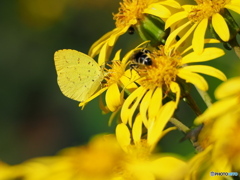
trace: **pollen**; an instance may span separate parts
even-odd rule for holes
[[[144,17],[143,10],[148,7],[148,5],[156,1],[154,0],[123,0],[123,2],[120,2],[120,7],[118,10],[120,11],[116,14],[113,14],[114,17],[113,18],[116,22],[116,27],[120,27],[121,28],[132,25],[136,24],[137,22],[142,20]]]
[[[166,54],[165,55],[163,47],[160,47],[160,50],[153,51],[151,54],[152,63],[154,63],[150,66],[147,66],[146,65],[144,69],[139,70],[139,74],[141,77],[145,77],[141,80],[141,85],[149,89],[153,89],[157,87],[166,87],[168,90],[172,81],[176,81],[176,79],[178,72],[179,67],[180,69],[181,63],[181,56],[175,52],[176,53]]]
[[[148,143],[147,144],[147,140],[143,139],[141,139],[141,141],[134,144],[135,145],[130,145],[128,148],[128,153],[131,154],[133,159],[144,160],[148,159],[151,153],[150,147]]]
[[[220,13],[221,9],[222,11],[224,7],[229,1],[230,0],[196,0],[196,1],[198,5],[194,7],[191,11],[188,16],[189,20],[190,20],[195,23],[198,22],[199,22],[206,18],[210,18],[216,13]]]
[[[121,77],[124,75],[125,67],[120,61],[112,61],[112,64],[108,64],[108,68],[105,68],[105,74],[106,72],[105,80],[107,81],[106,86],[109,86],[115,83],[118,83]]]

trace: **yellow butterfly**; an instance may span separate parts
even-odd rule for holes
[[[100,87],[101,83],[104,78],[104,74],[102,68],[98,65],[96,61],[89,56],[85,54],[75,50],[67,49],[62,49],[64,50],[59,50],[55,52],[54,57],[55,65],[57,73],[58,78],[57,79],[59,87],[63,94],[69,98],[76,100],[81,102],[86,100]]]

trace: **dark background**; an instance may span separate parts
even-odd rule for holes
[[[30,158],[40,156],[53,155],[63,148],[87,143],[94,134],[108,132],[114,132],[114,125],[110,127],[107,124],[110,115],[103,115],[99,109],[97,100],[92,101],[85,107],[83,111],[78,107],[78,102],[74,101],[63,96],[57,85],[55,68],[53,61],[53,55],[56,50],[63,49],[74,49],[87,53],[92,43],[104,34],[114,28],[114,22],[112,19],[112,12],[117,12],[119,2],[116,0],[89,0],[19,0],[15,1],[0,1],[0,80],[1,84],[0,93],[1,97],[0,112],[0,160],[10,164],[16,164]],[[182,133],[176,131],[170,133],[160,142],[162,151],[169,151],[176,152],[182,155],[188,156],[195,152],[188,141],[181,143],[177,142],[183,137]],[[224,71],[228,77],[239,75],[240,66],[240,62],[233,52],[226,51],[227,55],[223,58],[207,63]],[[130,35],[126,34],[118,41],[116,49],[123,47],[125,52],[131,48],[135,47],[140,41],[137,35]],[[181,109],[178,113],[184,123],[190,126],[195,115],[185,103],[181,103]],[[210,89],[214,89],[220,82],[214,78],[205,76],[209,83]],[[198,95],[194,95],[201,104],[203,110],[205,107]],[[209,95],[213,95],[213,90],[211,90]]]

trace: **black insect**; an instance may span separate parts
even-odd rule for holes
[[[136,68],[140,66],[148,66],[152,65],[152,60],[150,56],[151,52],[151,51],[148,50],[144,48],[145,49],[142,49],[136,53],[134,55],[132,59],[132,63],[130,65],[131,68]]]
[[[128,30],[128,33],[131,35],[133,35],[135,31],[135,30],[133,26],[130,26]]]

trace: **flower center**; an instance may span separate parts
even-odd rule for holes
[[[156,87],[161,87],[165,86],[168,89],[172,81],[176,81],[177,73],[178,73],[178,69],[180,66],[181,60],[181,56],[175,52],[176,53],[165,54],[163,46],[162,47],[161,45],[160,50],[153,51],[151,54],[152,64],[151,66],[145,66],[144,69],[140,69],[138,72],[141,77],[145,77],[145,78],[141,80],[140,84],[146,88],[150,89],[154,89]]]
[[[142,139],[141,142],[139,142],[133,145],[130,145],[128,148],[128,152],[131,156],[133,159],[140,160],[144,160],[148,159],[151,153],[150,148],[150,147],[145,139]]]
[[[113,62],[112,60],[112,64],[108,65],[109,69],[105,69],[106,74],[105,79],[107,81],[106,86],[109,86],[115,83],[118,83],[120,79],[124,74],[125,69],[125,65],[124,65],[119,61],[114,60]]]
[[[115,25],[116,23],[116,27],[120,27],[121,28],[132,25],[136,24],[136,23],[144,18],[143,10],[148,7],[148,5],[156,1],[154,0],[123,0],[123,2],[120,2],[120,6],[119,11],[117,14],[113,14],[113,19],[116,20]]]
[[[189,20],[190,20],[195,23],[198,22],[202,21],[203,19],[212,17],[215,13],[219,13],[229,1],[230,0],[194,0],[196,1],[198,5],[193,8],[191,12],[190,12],[188,16]]]

